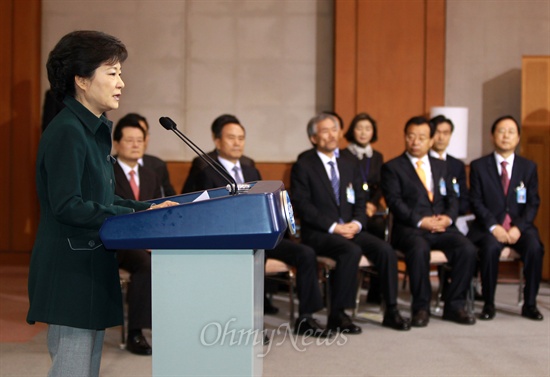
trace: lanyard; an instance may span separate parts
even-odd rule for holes
[[[361,169],[361,173],[363,180],[363,184],[362,186],[364,191],[368,191],[369,187],[368,186],[367,180],[369,175],[371,162],[371,158],[370,157],[366,157],[366,165],[364,169],[362,167]]]

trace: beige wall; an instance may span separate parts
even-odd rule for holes
[[[490,128],[493,121],[501,115],[510,114],[521,120],[521,60],[523,55],[550,55],[550,0],[447,0],[445,105],[450,106],[464,106],[469,108],[469,129],[468,162],[491,151]]]
[[[149,152],[168,160],[191,160],[194,156],[176,137],[157,124],[159,116],[169,116],[178,124],[178,128],[206,150],[212,150],[209,127],[214,118],[223,113],[232,113],[238,116],[247,130],[246,154],[260,161],[292,161],[299,152],[309,147],[305,130],[308,119],[317,111],[332,108],[332,0],[217,0],[155,1],[43,0],[42,57],[44,67],[48,53],[63,34],[78,29],[98,29],[119,37],[128,46],[129,58],[123,67],[123,77],[126,83],[120,109],[108,115],[114,122],[128,112],[140,112],[149,119],[152,136]],[[44,91],[48,86],[44,68],[42,83]]]
[[[207,150],[211,149],[209,126],[214,117],[224,112],[235,113],[247,128],[247,154],[260,161],[292,161],[298,152],[309,147],[305,134],[305,123],[316,111],[332,108],[333,76],[332,0],[219,0],[155,1],[43,0],[43,21],[42,58],[44,67],[47,54],[62,35],[72,30],[86,28],[102,30],[120,37],[128,47],[131,56],[123,68],[126,85],[120,110],[109,115],[114,121],[130,110],[143,113],[153,126],[150,152],[169,160],[189,160],[194,156],[178,140],[158,125],[157,117],[168,115],[193,139]],[[467,162],[490,150],[489,128],[492,121],[501,114],[509,113],[520,118],[521,60],[522,55],[550,55],[550,0],[447,0],[445,98],[445,105],[469,107],[469,141]],[[42,81],[43,89],[48,87],[44,72]]]

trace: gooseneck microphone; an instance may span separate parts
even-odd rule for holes
[[[178,130],[175,122],[168,117],[160,117],[159,120],[160,123],[165,129],[173,131],[191,150],[201,158],[204,162],[215,170],[223,179],[229,183],[228,186],[229,193],[232,195],[236,195],[238,192],[238,186],[234,178],[230,174],[226,172],[225,168],[199,148],[196,144],[180,131]]]

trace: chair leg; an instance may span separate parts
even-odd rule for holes
[[[295,317],[294,296],[294,287],[296,282],[294,273],[291,269],[288,273],[289,281],[289,295],[290,303],[289,307],[290,311],[290,326],[293,327],[295,323]]]
[[[436,267],[438,272],[439,284],[438,289],[436,295],[436,301],[434,311],[438,314],[441,310],[441,303],[443,294],[443,290],[445,282],[447,277],[446,274],[445,265],[440,265]]]
[[[324,268],[324,274],[325,294],[325,298],[327,313],[327,322],[331,311],[331,298],[330,277],[330,269],[327,265]]]
[[[121,327],[121,340],[119,346],[120,349],[126,349],[126,320],[125,316],[126,310],[125,312],[124,308],[126,304],[127,282],[125,279],[120,279],[120,283],[122,292],[123,306],[123,319]]]
[[[475,289],[477,282],[476,280],[473,276],[472,278],[466,299],[466,308],[469,314],[472,315],[474,314],[475,294]]]
[[[361,293],[361,289],[364,277],[365,277],[365,272],[360,269],[359,268],[358,275],[358,284],[357,288],[355,305],[352,311],[352,319],[355,319],[358,313],[359,309]]]

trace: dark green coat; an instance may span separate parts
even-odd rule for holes
[[[122,304],[116,253],[105,249],[97,233],[106,218],[148,208],[151,204],[122,199],[114,194],[115,188],[111,150],[111,122],[104,117],[98,118],[72,97],[67,97],[64,102],[66,106],[49,125],[42,136],[39,147],[36,166],[36,183],[40,206],[40,221],[31,259],[28,285],[30,305],[27,320],[31,324],[37,321],[46,323],[88,329],[101,329],[122,324]]]

